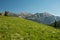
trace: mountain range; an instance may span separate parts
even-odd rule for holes
[[[43,13],[38,13],[32,14],[28,14],[24,13],[26,14],[22,13],[24,15],[27,15],[25,16],[24,17],[24,18],[30,20],[37,22],[44,24],[48,24],[49,25],[55,22],[55,20],[58,21],[60,20],[60,17],[59,16],[55,16],[49,13],[45,12]],[[23,16],[21,16],[21,13],[20,15],[22,18]]]
[[[37,13],[33,14],[25,12],[22,12],[19,14],[14,13],[7,11],[3,12],[5,13],[6,12],[7,14],[7,16],[16,17],[20,17],[30,20],[40,23],[49,25],[55,22],[55,20],[58,21],[60,20],[60,17],[59,16],[55,16],[47,12],[41,13]]]

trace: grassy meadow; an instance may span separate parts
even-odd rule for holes
[[[60,40],[60,30],[58,29],[56,29],[53,27],[42,24],[40,24],[36,22],[31,21],[21,18],[14,17],[0,16],[0,40]]]

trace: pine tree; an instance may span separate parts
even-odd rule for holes
[[[57,23],[55,19],[54,25],[55,29],[57,27]]]
[[[6,10],[4,16],[8,16],[8,12]]]

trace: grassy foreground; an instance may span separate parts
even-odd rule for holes
[[[54,28],[46,25],[41,24],[27,20],[21,18],[11,17],[0,16],[0,40],[60,40],[60,30]]]

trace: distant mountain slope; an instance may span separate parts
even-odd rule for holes
[[[18,14],[19,17],[25,18],[32,15],[31,13],[24,12],[20,12],[22,13]]]
[[[0,40],[60,40],[60,30],[54,28],[46,25],[41,24],[27,20],[23,19],[23,18],[9,17],[5,16],[7,17],[3,16],[0,16]]]
[[[50,24],[54,22],[55,21],[55,17],[58,22],[60,19],[60,17],[52,15],[46,12],[44,13],[37,13],[33,15],[26,17],[26,19],[34,21],[45,24]]]
[[[6,11],[2,13],[0,13],[0,15],[5,16],[6,15],[7,16],[14,17],[18,17],[18,15],[12,12]]]
[[[56,16],[56,21],[60,21],[60,16]]]
[[[4,11],[8,13],[7,15],[11,17],[18,17],[17,14],[7,11]]]

